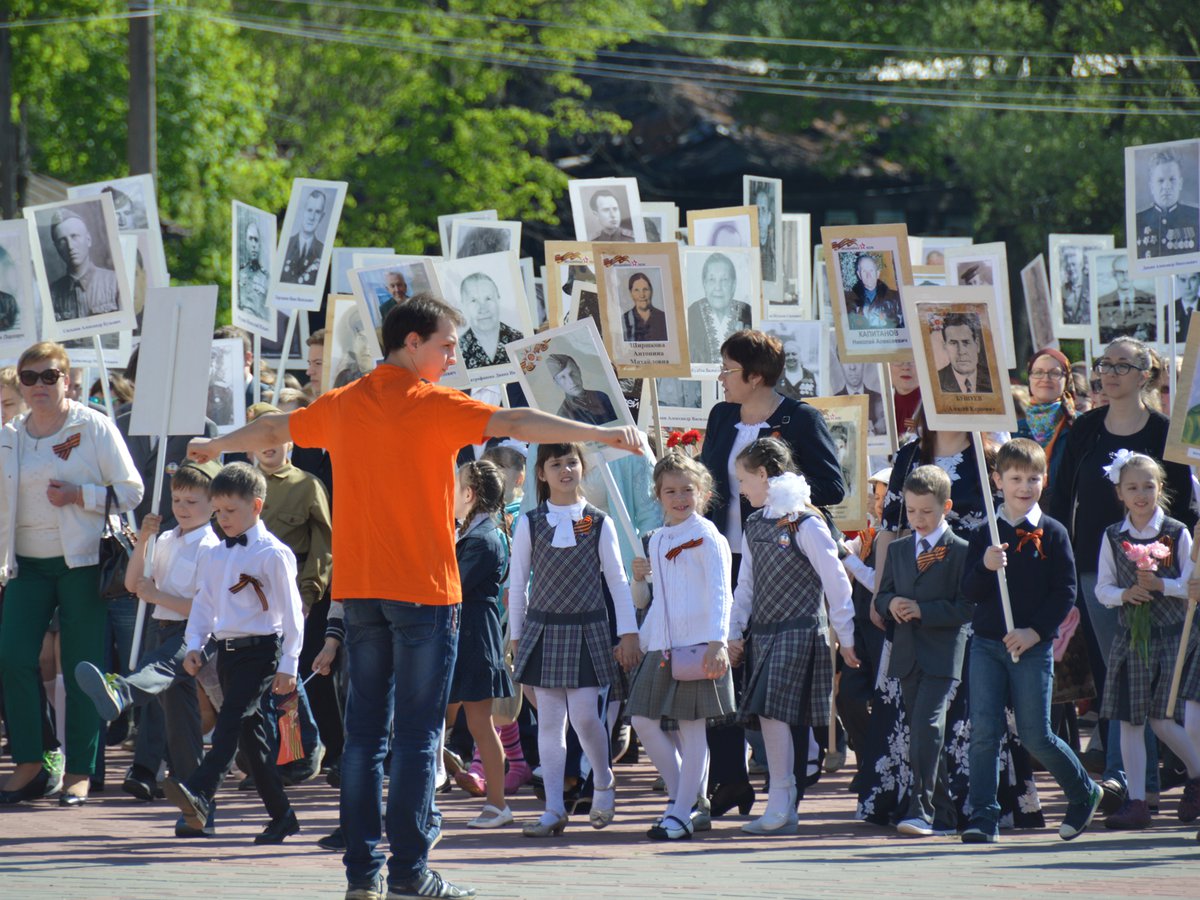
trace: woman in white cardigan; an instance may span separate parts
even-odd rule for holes
[[[6,585],[0,632],[0,668],[14,760],[18,765],[0,791],[0,805],[43,796],[50,776],[42,764],[38,653],[53,614],[58,611],[63,668],[71,673],[82,660],[103,667],[106,604],[99,596],[98,552],[108,485],[116,492],[115,512],[135,508],[143,495],[143,484],[116,426],[106,417],[67,398],[70,363],[64,347],[45,341],[24,351],[17,366],[21,394],[30,411],[7,424],[0,435],[0,582]],[[66,772],[60,806],[79,806],[85,802],[97,755],[100,722],[94,706],[72,678],[67,680]]]

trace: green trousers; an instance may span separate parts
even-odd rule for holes
[[[65,752],[67,773],[92,775],[97,755],[100,721],[93,703],[79,687],[74,676],[75,667],[83,660],[102,668],[107,607],[99,595],[99,566],[68,568],[63,557],[40,559],[17,557],[18,574],[5,588],[3,619],[0,623],[0,668],[14,761],[19,764],[42,760],[42,716],[39,687],[41,678],[38,661],[43,641],[56,608],[59,614],[62,665],[67,703]]]

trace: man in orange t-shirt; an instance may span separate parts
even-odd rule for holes
[[[437,752],[455,659],[461,590],[455,554],[453,503],[456,450],[497,435],[533,442],[598,442],[639,453],[636,428],[587,426],[532,409],[499,409],[436,383],[455,361],[459,312],[424,293],[390,310],[383,326],[384,361],[374,371],[347,386],[327,392],[307,408],[281,415],[266,415],[223,437],[192,440],[188,455],[200,462],[231,451],[251,451],[288,442],[328,449],[339,494],[333,521],[333,599],[345,602],[349,680],[340,810],[349,886],[367,896],[471,897],[475,891],[450,885],[427,867],[428,853],[440,829],[440,816],[433,807]],[[382,768],[391,727],[392,758],[385,824],[392,853],[385,890],[381,875],[385,855],[379,850]]]

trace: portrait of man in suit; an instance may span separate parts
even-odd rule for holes
[[[327,201],[323,190],[314,189],[306,196],[299,220],[300,230],[289,238],[280,281],[300,285],[315,285],[325,248],[322,241]]]
[[[1114,289],[1097,297],[1097,321],[1101,343],[1107,344],[1120,335],[1129,335],[1143,341],[1152,341],[1156,339],[1157,323],[1156,299],[1154,293],[1144,288],[1154,285],[1152,281],[1139,284],[1130,277],[1128,256],[1122,251],[1111,258],[1111,274],[1115,285]]]
[[[991,393],[992,387],[986,356],[982,344],[981,328],[978,315],[974,313],[949,313],[944,318],[942,332],[944,345],[950,362],[938,371],[939,384],[943,391],[957,393]]]
[[[1200,271],[1176,274],[1175,326],[1177,342],[1186,342],[1191,314],[1200,307]]]
[[[857,395],[865,395],[868,399],[868,426],[872,434],[886,433],[886,423],[881,392],[869,389],[866,384],[867,363],[842,363],[842,371],[845,377],[845,384],[834,396]]]
[[[1060,252],[1062,279],[1061,290],[1063,323],[1068,324],[1087,324],[1090,320],[1090,311],[1088,307],[1088,294],[1083,263],[1083,250],[1075,246],[1063,246]]]
[[[1148,182],[1151,205],[1137,212],[1135,234],[1137,255],[1142,258],[1194,253],[1200,248],[1200,208],[1181,202],[1185,179],[1182,162],[1178,154],[1169,148],[1138,155],[1148,157],[1145,161],[1137,159]]]

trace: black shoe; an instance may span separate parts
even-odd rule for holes
[[[60,807],[71,808],[79,807],[85,804],[88,800],[88,794],[78,795],[70,793],[64,790],[59,796],[58,803]]]
[[[320,839],[316,842],[319,847],[328,851],[335,852],[345,852],[347,844],[339,825],[331,834]]]
[[[1109,778],[1102,781],[1099,785],[1103,793],[1098,810],[1106,815],[1110,815],[1118,811],[1122,806],[1127,798],[1127,791],[1118,780]]]
[[[279,767],[279,772],[284,786],[294,786],[310,780],[319,774],[325,754],[325,746],[319,742],[310,754]]]
[[[183,816],[180,816],[175,825],[175,836],[179,838],[200,838],[213,837],[215,834],[215,826],[207,822],[205,827],[200,829],[195,829],[188,825]]]
[[[0,791],[0,805],[9,805],[40,798],[46,795],[52,774],[46,768],[42,768],[27,784],[20,788],[9,791]]]
[[[436,871],[426,869],[421,875],[400,886],[389,886],[387,898],[408,897],[445,898],[445,900],[460,900],[477,896],[473,888],[461,888],[445,881]]]
[[[745,815],[749,814],[755,800],[755,791],[749,781],[722,784],[716,787],[710,798],[712,817],[720,817],[736,806],[740,814]]]
[[[153,800],[158,786],[153,776],[146,778],[147,770],[135,765],[129,769],[123,781],[122,786],[123,791],[139,800],[149,802]]]
[[[300,827],[293,811],[289,810],[287,814],[269,823],[263,831],[254,840],[254,844],[280,844],[286,838],[299,832]]]
[[[238,791],[256,791],[256,783],[252,774],[247,774],[238,785]]]
[[[330,765],[327,769],[325,775],[327,784],[335,788],[340,788],[341,782],[340,762]]]
[[[169,775],[163,782],[164,793],[168,799],[178,807],[183,814],[186,825],[195,830],[203,830],[208,819],[210,810],[210,802],[204,798],[193,793],[182,783]]]

